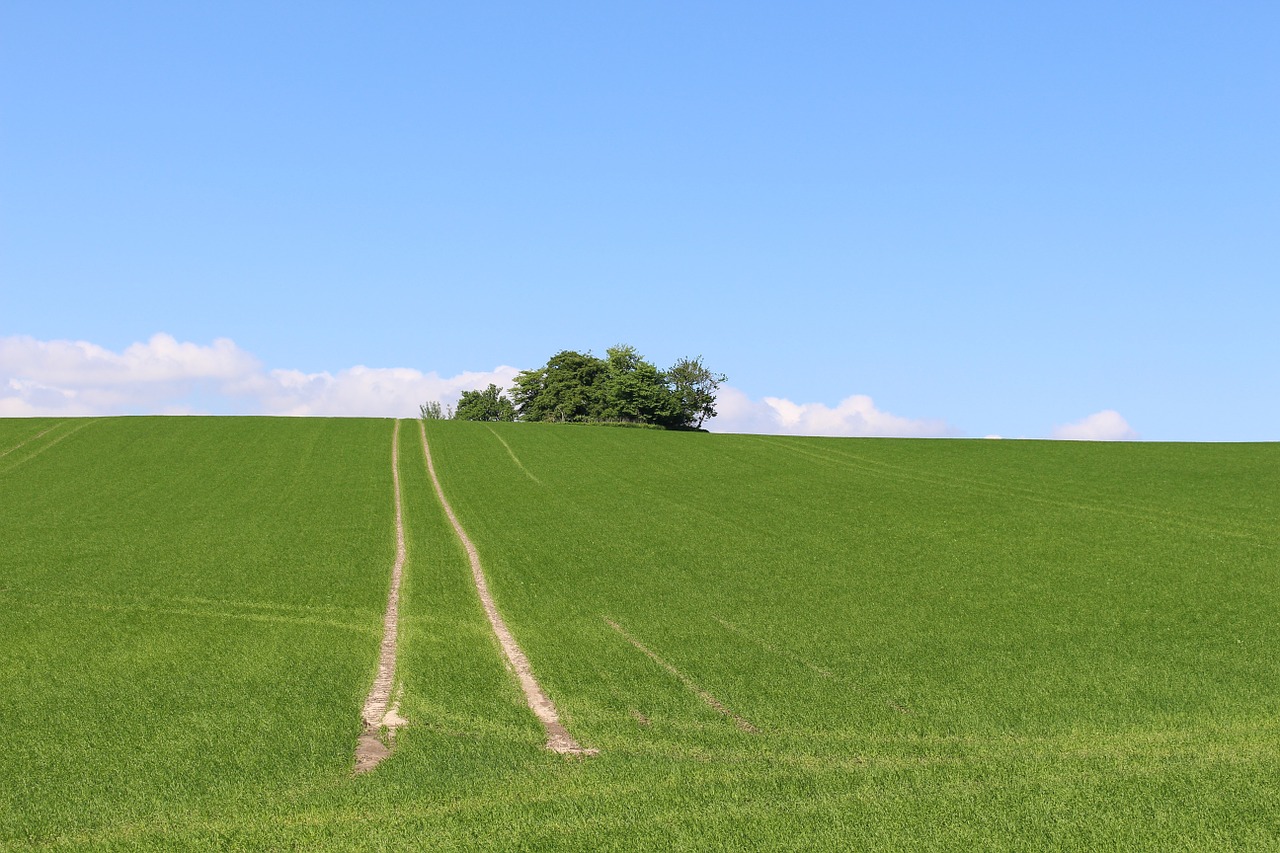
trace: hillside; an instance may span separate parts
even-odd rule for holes
[[[600,754],[574,759],[550,754],[486,623],[463,554],[427,478],[417,422],[403,422],[399,440],[407,547],[397,679],[407,720],[391,758],[369,775],[350,776],[361,702],[373,676],[394,548],[391,421],[210,418],[0,422],[0,505],[5,573],[0,578],[0,694],[5,713],[0,780],[0,844],[168,848],[177,845],[692,847],[712,834],[727,847],[1105,847],[1179,849],[1277,844],[1279,812],[1280,552],[1280,445],[1190,445],[776,438],[525,424],[427,423],[427,438],[446,495],[476,545],[496,601],[573,736]]]

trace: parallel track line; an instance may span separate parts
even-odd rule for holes
[[[542,724],[546,734],[546,748],[556,753],[574,755],[595,755],[599,750],[584,748],[571,735],[561,721],[555,705],[534,676],[530,662],[514,638],[498,610],[489,589],[475,545],[465,531],[445,496],[434,466],[424,426],[420,421],[420,433],[428,471],[438,497],[444,510],[468,556],[475,585],[488,619],[509,664],[515,672],[529,707]]]

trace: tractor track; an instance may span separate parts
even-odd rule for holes
[[[497,608],[489,589],[476,547],[464,530],[457,516],[445,496],[434,466],[425,431],[425,425],[419,422],[420,434],[429,475],[442,506],[466,552],[472,569],[473,579],[487,617],[510,667],[514,670],[529,707],[542,724],[546,734],[546,748],[556,753],[568,755],[595,755],[599,750],[585,748],[571,735],[561,721],[555,705],[534,676],[530,662],[514,638]]]
[[[392,458],[395,514],[396,550],[380,648],[378,671],[362,710],[363,730],[358,739],[355,755],[354,774],[370,772],[389,756],[396,730],[406,724],[398,712],[398,703],[391,703],[395,673],[398,630],[398,608],[402,576],[407,557],[403,520],[403,513],[398,461],[398,439],[400,422],[397,418],[393,431]]]

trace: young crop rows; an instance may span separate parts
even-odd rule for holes
[[[1259,849],[1280,845],[1280,621],[1280,446],[816,439],[676,433],[574,425],[253,418],[137,418],[88,420],[0,420],[0,648],[0,848],[391,848],[728,849],[985,848]]]

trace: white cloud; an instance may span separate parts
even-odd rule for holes
[[[722,386],[717,397],[717,417],[706,425],[717,432],[835,436],[870,436],[931,437],[958,435],[957,431],[942,420],[926,420],[905,418],[877,409],[870,397],[863,395],[849,396],[834,407],[819,403],[798,404],[784,398],[770,397],[754,400],[735,388]]]
[[[265,413],[304,416],[345,416],[398,417],[417,416],[419,404],[433,399],[452,406],[464,390],[481,389],[492,383],[508,389],[517,372],[517,368],[502,366],[488,372],[466,372],[450,378],[406,368],[372,368],[357,366],[334,374],[326,372],[306,374],[295,370],[274,370],[267,374],[258,375],[230,390],[255,401]]]
[[[1077,440],[1112,441],[1137,439],[1138,435],[1121,415],[1113,410],[1103,410],[1072,423],[1055,427],[1051,436],[1056,439]]]
[[[405,368],[380,369],[357,366],[334,374],[264,369],[258,360],[228,339],[218,339],[208,346],[176,341],[171,335],[157,334],[145,343],[135,343],[118,353],[84,341],[41,341],[28,337],[0,337],[0,417],[39,416],[83,416],[125,414],[233,413],[251,414],[398,417],[417,416],[419,404],[433,399],[452,405],[463,390],[485,387],[491,382],[508,388],[517,370],[506,366],[487,372],[468,372],[449,378]]]
[[[0,417],[47,416],[55,417],[130,414],[246,414],[322,416],[414,417],[420,404],[433,399],[453,406],[463,390],[480,389],[492,383],[509,389],[518,370],[509,366],[448,377],[408,368],[376,368],[357,366],[334,372],[307,373],[289,369],[271,369],[227,338],[205,345],[179,341],[164,333],[116,352],[85,341],[42,341],[29,337],[0,337]],[[909,419],[878,409],[868,395],[849,396],[833,407],[820,403],[797,403],[781,397],[751,398],[734,387],[723,386],[717,398],[718,416],[706,425],[715,431],[764,434],[931,437],[959,435],[959,431],[941,419]],[[1137,436],[1116,412],[1107,411],[1054,430],[1054,438],[1130,439]]]
[[[28,337],[0,338],[0,374],[11,377],[21,374],[23,380],[47,384],[51,386],[71,384],[96,387],[135,386],[177,381],[233,379],[258,368],[257,360],[226,338],[216,340],[209,346],[178,342],[168,334],[156,334],[147,343],[133,343],[120,354],[84,341],[41,341]]]

